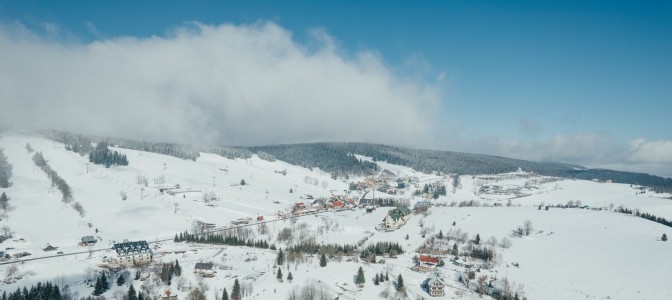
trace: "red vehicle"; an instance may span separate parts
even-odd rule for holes
[[[257,216],[257,221],[263,221],[264,219],[264,217],[262,216]]]

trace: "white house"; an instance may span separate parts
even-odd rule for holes
[[[440,296],[444,296],[445,294],[444,287],[445,289],[445,283],[435,274],[431,274],[429,278],[427,279],[426,283],[427,289],[430,295],[434,297]]]
[[[143,240],[144,241],[140,241],[117,243],[112,246],[116,252],[116,257],[111,259],[111,263],[117,264],[123,266],[130,266],[146,264],[151,262],[153,258],[152,252],[147,242]]]
[[[404,206],[400,206],[389,211],[387,216],[384,218],[383,222],[384,226],[388,229],[396,229],[402,226],[411,218],[412,212],[408,207]]]

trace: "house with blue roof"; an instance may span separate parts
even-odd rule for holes
[[[112,259],[112,262],[121,266],[134,266],[139,265],[146,264],[151,262],[153,258],[153,254],[147,242],[143,240],[139,241],[127,242],[120,243],[116,243],[112,246],[116,253],[116,257]]]

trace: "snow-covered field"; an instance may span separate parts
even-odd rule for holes
[[[409,168],[378,162],[380,167],[400,176],[417,176],[421,184],[441,181],[449,186],[447,195],[431,201],[447,206],[434,206],[428,216],[414,215],[407,225],[393,232],[381,232],[374,229],[386,215],[388,208],[382,207],[370,214],[361,209],[327,213],[268,223],[268,234],[262,234],[252,225],[257,239],[265,239],[283,248],[288,245],[277,242],[278,231],[290,227],[296,236],[312,238],[318,243],[354,244],[368,237],[366,244],[378,241],[393,241],[401,244],[406,253],[377,264],[365,263],[358,259],[330,260],[325,268],[320,267],[318,257],[310,257],[305,263],[282,265],[282,273],[293,272],[293,283],[276,281],[275,250],[228,246],[198,245],[168,241],[152,244],[156,261],[168,262],[178,260],[184,271],[181,278],[173,280],[171,286],[160,286],[153,296],[167,289],[175,291],[182,298],[190,287],[202,287],[208,299],[214,299],[225,286],[229,292],[236,277],[250,292],[246,299],[284,299],[294,287],[312,280],[321,282],[342,299],[377,299],[385,289],[394,290],[389,281],[375,287],[372,282],[373,275],[384,270],[393,276],[403,275],[411,298],[430,296],[420,286],[428,275],[411,270],[416,249],[427,240],[420,235],[423,228],[428,235],[464,233],[472,240],[477,233],[484,240],[509,238],[512,247],[493,246],[498,255],[493,270],[481,270],[481,274],[514,282],[529,299],[672,299],[672,259],[672,242],[658,241],[663,233],[672,234],[672,229],[650,221],[612,211],[620,206],[672,219],[672,201],[669,194],[637,193],[637,188],[630,185],[550,178],[514,173],[491,176],[461,175],[460,185],[453,194],[450,177],[417,173]],[[192,227],[196,220],[226,227],[234,218],[263,216],[267,220],[276,220],[278,211],[285,210],[308,194],[318,197],[345,193],[349,183],[331,179],[329,174],[316,170],[311,171],[279,161],[269,162],[257,158],[232,160],[204,152],[195,162],[158,154],[114,148],[128,156],[129,166],[108,168],[88,163],[88,158],[64,149],[63,145],[38,136],[18,133],[0,133],[0,144],[13,167],[10,188],[0,190],[9,196],[11,208],[0,221],[0,226],[9,226],[14,237],[0,244],[0,250],[10,254],[30,252],[29,258],[54,255],[41,249],[49,244],[66,253],[81,251],[86,253],[25,262],[18,265],[22,279],[10,284],[0,283],[0,290],[9,291],[39,281],[49,280],[68,284],[73,294],[82,297],[93,292],[83,282],[113,250],[87,253],[90,248],[78,246],[81,236],[96,235],[102,241],[90,249],[109,249],[115,240],[164,240]],[[84,217],[62,202],[59,190],[53,187],[45,174],[34,165],[25,147],[26,143],[42,153],[49,164],[72,188],[74,201],[81,203],[86,211]],[[478,299],[478,295],[458,281],[458,273],[466,270],[449,262],[439,270],[448,285],[444,299]],[[203,278],[191,272],[197,262],[213,262],[217,272],[214,278]],[[571,208],[537,209],[538,204],[554,205],[576,200],[598,210]],[[530,236],[512,237],[510,232],[526,220],[533,222],[534,230]],[[366,285],[359,289],[352,280],[360,265],[366,274]],[[160,193],[156,186],[180,184],[180,194]],[[489,207],[451,207],[450,203],[474,200]],[[113,285],[104,295],[110,299],[128,289]],[[402,198],[414,203],[421,198],[411,196],[415,188],[411,186]],[[214,192],[218,200],[205,203],[202,194]],[[9,265],[0,265],[0,278],[4,279]],[[148,178],[148,187],[138,183],[138,176]],[[140,281],[134,281],[136,289],[144,284]],[[287,169],[287,176],[274,172]],[[121,191],[129,196],[122,201]],[[492,207],[497,202],[505,207]],[[362,197],[354,191],[352,197]]]

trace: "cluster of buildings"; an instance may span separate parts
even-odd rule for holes
[[[392,195],[404,195],[407,187],[413,185],[417,186],[419,183],[419,177],[399,177],[388,171],[385,170],[375,177],[367,178],[362,181],[356,183],[351,187],[361,191],[368,190],[373,190]]]
[[[305,200],[300,202],[296,202],[291,209],[293,214],[297,215],[331,209],[336,210],[350,209],[357,206],[356,200],[345,196],[337,195],[333,195],[328,198],[324,197],[318,198],[314,198],[310,195],[306,195]]]

